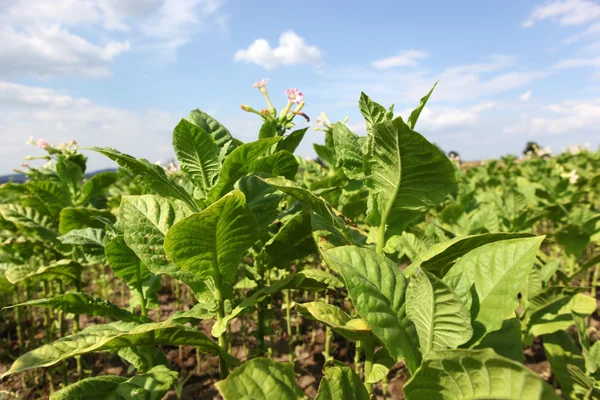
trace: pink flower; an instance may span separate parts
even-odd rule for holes
[[[285,91],[285,93],[288,97],[288,101],[290,102],[294,102],[298,104],[300,104],[302,101],[304,97],[303,93],[301,92],[296,88],[292,88]]]
[[[37,141],[37,147],[39,147],[41,149],[45,149],[49,146],[47,142],[42,138]]]
[[[265,78],[261,81],[256,82],[251,86],[254,88],[260,88],[265,87],[268,81],[268,78]]]

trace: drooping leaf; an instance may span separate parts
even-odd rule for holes
[[[329,287],[336,288],[343,288],[344,284],[338,277],[331,272],[326,270],[314,269],[305,269],[301,271],[303,275],[316,281],[321,282],[325,284]]]
[[[523,289],[539,248],[544,236],[530,238],[512,239],[491,243],[477,248],[466,254],[448,271],[443,280],[454,292],[459,299],[470,308],[472,300],[470,287],[474,286],[478,304],[477,312],[472,315],[473,322],[484,327],[486,332],[490,332],[500,329],[505,318],[513,313],[518,305],[518,295]]]
[[[62,208],[72,206],[71,195],[67,187],[63,183],[47,180],[37,180],[33,181],[29,181],[24,184],[30,191],[33,194],[29,197],[24,197],[21,204],[26,207],[30,207],[36,209],[42,213],[57,218]]]
[[[106,190],[113,184],[117,181],[118,177],[117,173],[113,172],[102,172],[97,174],[92,177],[82,185],[81,190],[81,194],[79,200],[79,204],[85,205],[88,201],[95,197],[103,195]]]
[[[466,342],[471,338],[473,332],[470,322],[470,310],[454,294],[444,282],[419,268],[411,275],[406,294],[406,310],[408,318],[414,323],[419,337],[420,349],[425,357],[429,352],[446,349],[454,349]]]
[[[354,371],[344,364],[335,360],[325,364],[323,372],[324,374],[319,386],[318,394],[315,400],[369,400],[370,396],[360,378]]]
[[[406,285],[406,281],[399,269],[392,261],[370,249],[353,246],[342,246],[323,252],[323,256],[326,261],[334,270],[339,270],[344,279],[350,296],[359,314],[365,321],[376,337],[382,342],[397,361],[405,361],[409,371],[414,372],[420,362],[420,355],[409,337],[403,324],[403,320],[405,316],[404,305],[404,297]]]
[[[165,395],[177,378],[177,372],[169,370],[165,365],[159,365],[145,373],[136,375],[131,378],[116,376],[101,376],[84,379],[61,390],[50,395],[50,400],[78,400],[82,399],[95,400],[124,400],[133,399],[160,400]]]
[[[115,161],[122,167],[131,172],[142,185],[152,190],[161,196],[180,200],[186,203],[192,210],[197,211],[198,208],[192,196],[182,187],[175,182],[172,178],[168,177],[161,166],[151,163],[145,159],[137,159],[127,154],[121,153],[115,149],[94,147],[89,149],[100,153]]]
[[[92,208],[76,207],[66,207],[61,210],[59,222],[59,232],[64,235],[73,230],[78,229],[93,228],[102,229],[105,227],[103,222],[102,222],[95,218],[101,217],[107,219],[113,222],[117,221],[115,217],[109,210],[100,210]]]
[[[267,152],[271,147],[281,140],[281,137],[274,137],[272,138],[263,139],[253,142],[244,144],[238,147],[229,154],[225,160],[218,176],[218,180],[208,194],[208,202],[215,202],[233,189],[234,184],[241,178],[246,175],[255,172],[251,168],[254,162]]]
[[[304,396],[304,394],[295,381],[294,377],[293,366],[288,363],[279,363],[267,358],[255,358],[243,364],[235,370],[224,380],[217,382],[215,385],[219,392],[225,400],[253,399],[260,400],[278,399],[301,400]]]
[[[214,342],[198,330],[187,326],[166,321],[155,323],[148,323],[140,325],[119,322],[111,324],[90,326],[79,333],[64,337],[52,343],[46,344],[19,357],[2,377],[35,368],[51,366],[67,358],[89,353],[135,346],[168,345],[172,346],[185,345],[198,347],[201,352],[217,354],[230,364],[235,365],[238,361],[223,350]]]
[[[212,186],[220,168],[220,164],[218,156],[219,149],[213,137],[203,129],[183,119],[179,123],[175,128],[173,134],[173,147],[179,161],[181,169],[203,194],[206,194]]]
[[[546,356],[550,364],[553,376],[557,379],[564,395],[569,398],[574,399],[578,398],[574,392],[574,383],[572,378],[568,371],[568,366],[573,365],[585,371],[585,361],[579,350],[567,332],[563,331],[558,331],[543,336],[543,344]]]
[[[521,399],[558,400],[553,388],[542,380],[531,370],[521,364],[497,355],[491,349],[477,350],[466,350],[458,349],[433,352],[424,360],[421,366],[404,387],[404,393],[407,400],[426,399],[436,400],[449,399],[504,399],[517,400]]]
[[[128,322],[150,322],[149,318],[135,315],[128,311],[119,307],[107,300],[92,297],[85,293],[80,292],[60,294],[51,298],[34,299],[26,302],[7,307],[5,309],[28,306],[49,308],[57,310],[61,310],[67,313],[107,317],[117,320]]]
[[[165,251],[169,257],[178,267],[184,271],[193,273],[201,279],[212,277],[221,282],[233,283],[238,266],[244,253],[256,240],[256,231],[255,222],[248,210],[243,193],[238,190],[234,190],[201,212],[193,214],[175,224],[167,233],[164,244]]]
[[[57,233],[57,226],[48,215],[43,215],[33,208],[25,207],[15,204],[0,204],[0,216],[7,221],[14,223],[17,227],[24,232],[31,232],[34,236],[51,241],[56,241]]]
[[[297,311],[306,318],[313,319],[322,323],[332,328],[335,332],[349,340],[353,340],[358,341],[363,340],[367,337],[372,335],[371,330],[363,319],[354,319],[340,308],[334,305],[322,302],[309,302],[296,305]]]
[[[103,229],[91,228],[87,228],[83,229],[78,229],[72,230],[66,234],[58,237],[58,240],[65,244],[77,245],[81,247],[84,253],[86,260],[91,263],[104,263],[106,258],[105,255],[106,233]]]
[[[63,259],[44,266],[19,265],[10,268],[5,271],[5,275],[8,281],[14,284],[25,281],[30,282],[37,282],[47,280],[52,280],[57,279],[68,284],[79,281],[82,269],[81,265],[73,260]]]

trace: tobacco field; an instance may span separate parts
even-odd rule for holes
[[[252,142],[242,143],[223,125],[200,109],[193,110],[173,128],[174,161],[161,165],[108,148],[81,148],[74,142],[58,145],[32,140],[44,150],[39,167],[22,166],[26,182],[0,185],[0,399],[320,399],[600,399],[600,319],[597,312],[600,259],[600,151],[576,146],[555,156],[535,146],[522,157],[511,156],[469,164],[448,157],[419,130],[418,118],[434,89],[430,90],[406,120],[395,115],[393,106],[381,105],[362,92],[358,102],[368,133],[359,137],[343,121],[333,123],[323,114],[311,123],[322,132],[322,142],[314,145],[318,160],[293,155],[309,128],[295,129],[296,120],[305,118],[303,96],[297,89],[286,90],[287,100],[279,113],[271,101],[264,80],[254,85],[266,100],[266,108],[241,107],[263,121]],[[86,157],[94,151],[114,161],[117,170],[86,176]]]

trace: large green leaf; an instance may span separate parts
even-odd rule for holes
[[[478,349],[491,348],[499,355],[521,363],[524,362],[523,345],[520,320],[513,314],[512,316],[504,320],[501,329],[499,330],[487,333],[473,348]]]
[[[4,308],[8,309],[16,307],[31,306],[48,308],[65,311],[66,313],[79,314],[83,314],[91,316],[98,316],[109,317],[113,319],[128,322],[150,322],[150,318],[137,316],[126,310],[119,307],[107,300],[92,297],[85,293],[78,292],[61,294],[51,298],[36,299]]]
[[[188,121],[197,126],[212,136],[219,147],[222,148],[229,142],[231,151],[237,146],[237,142],[226,128],[216,120],[204,112],[198,109],[195,109],[190,112],[187,118]]]
[[[246,251],[256,240],[256,232],[255,221],[250,214],[243,193],[238,190],[234,190],[201,212],[193,214],[175,224],[167,233],[164,244],[165,250],[170,259],[182,270],[196,274],[201,279],[212,277],[218,282],[224,282],[233,283],[241,259]]]
[[[63,235],[73,230],[77,229],[94,228],[101,229],[105,227],[105,224],[96,218],[105,218],[112,222],[116,221],[115,217],[109,210],[100,210],[92,208],[76,207],[67,207],[60,210],[59,231]]]
[[[102,172],[95,175],[82,185],[81,190],[81,194],[79,200],[79,204],[85,204],[94,197],[98,197],[103,195],[109,187],[116,182],[118,178],[117,173],[113,172]]]
[[[403,323],[405,317],[404,300],[406,281],[399,269],[392,261],[370,249],[353,246],[341,246],[323,252],[323,256],[330,267],[340,272],[344,279],[350,296],[360,316],[397,361],[404,360],[409,370],[413,373],[419,364],[420,356],[409,336]]]
[[[268,155],[258,159],[251,163],[249,167],[247,167],[247,173],[264,174],[272,176],[281,176],[290,179],[294,179],[297,173],[299,165],[294,155],[287,151],[283,150],[276,153]]]
[[[284,150],[288,151],[292,154],[296,150],[303,138],[309,127],[297,130],[296,130],[285,136],[283,138],[277,145],[277,150],[280,151]]]
[[[131,399],[160,400],[165,395],[177,378],[177,372],[169,370],[165,365],[159,365],[142,374],[136,375],[131,378],[116,376],[103,376],[88,378],[82,380],[50,395],[50,400],[127,400]]]
[[[280,137],[275,137],[258,140],[254,142],[244,144],[238,147],[227,156],[219,173],[218,180],[208,194],[208,202],[214,202],[233,189],[234,184],[241,178],[246,175],[253,172],[261,172],[252,170],[253,163],[262,156],[275,144],[282,139]]]
[[[6,270],[5,275],[8,281],[14,284],[25,281],[30,282],[36,282],[57,279],[69,284],[80,280],[82,266],[73,260],[63,259],[58,261],[54,262],[49,265],[40,267],[27,265],[20,265],[12,267]]]
[[[303,258],[313,253],[317,253],[312,234],[311,223],[311,213],[305,211],[297,214],[287,221],[280,229],[263,247],[256,258],[266,267],[287,268],[292,261]]]
[[[49,241],[56,241],[57,233],[57,226],[48,215],[43,215],[33,208],[20,206],[15,204],[0,204],[0,216],[6,220],[13,223],[21,230],[25,232],[31,232],[33,235]]]
[[[534,235],[527,233],[490,233],[477,235],[459,237],[432,245],[426,250],[418,255],[417,259],[408,267],[403,271],[408,278],[412,272],[412,270],[419,266],[440,278],[444,276],[456,260],[476,248],[486,244],[509,239],[532,237]]]
[[[333,125],[333,136],[337,157],[340,162],[345,174],[351,179],[364,179],[364,156],[361,148],[358,142],[358,136],[349,130],[346,126],[339,122]]]
[[[57,174],[62,182],[63,182],[72,188],[77,188],[84,176],[84,170],[75,162],[66,158],[64,155],[59,155],[57,159],[56,166],[56,170]]]
[[[58,216],[62,208],[67,207],[72,205],[71,195],[67,187],[63,183],[47,180],[36,180],[25,183],[25,186],[29,189],[32,194],[30,197],[23,197],[22,206],[35,208],[43,214],[49,215],[56,219]]]
[[[68,358],[89,353],[136,346],[165,345],[176,346],[181,345],[196,346],[201,352],[217,354],[231,364],[236,364],[238,361],[223,350],[214,342],[201,332],[193,328],[171,322],[166,321],[157,323],[148,323],[141,325],[121,322],[103,325],[94,325],[76,334],[64,337],[54,342],[42,346],[19,357],[2,377],[31,369],[50,366]]]
[[[355,372],[343,363],[337,361],[333,361],[325,364],[323,372],[324,374],[319,386],[318,394],[315,400],[369,400],[370,396],[360,378]]]
[[[407,125],[412,129],[415,129],[415,126],[420,115],[431,95],[437,84],[437,81],[433,86],[431,90],[422,98],[421,97],[420,103],[418,107],[412,111],[407,121]]]
[[[243,364],[235,370],[224,380],[217,382],[215,385],[218,390],[225,400],[237,400],[244,399],[263,400],[280,399],[293,400],[295,399],[300,400],[304,398],[304,394],[295,381],[293,367],[290,363],[279,363],[267,358],[255,358]]]
[[[410,129],[400,117],[392,121],[373,125],[373,146],[368,154],[365,169],[367,177],[366,184],[371,190],[370,196],[372,204],[369,216],[372,225],[379,225],[381,218],[387,217],[387,224],[399,223],[407,219],[406,214],[426,211],[439,205],[445,198],[455,184],[455,168],[444,153],[418,133]]]
[[[124,280],[130,285],[138,287],[146,280],[151,277],[152,273],[140,259],[132,249],[128,247],[122,235],[118,235],[107,244],[105,249],[107,260],[116,277]]]
[[[443,280],[468,307],[474,302],[477,306],[472,315],[473,322],[483,328],[486,333],[500,329],[505,318],[513,313],[519,304],[518,295],[524,288],[527,283],[527,278],[535,260],[537,250],[545,236],[536,237],[506,240],[492,243],[479,247],[463,256],[444,276]],[[473,299],[470,294],[472,285],[477,298]],[[484,332],[476,329],[475,339]]]
[[[241,178],[236,187],[244,193],[249,210],[256,220],[261,235],[264,241],[268,240],[268,227],[276,219],[280,212],[278,206],[283,196],[277,189],[256,176],[252,175]]]
[[[84,253],[86,260],[91,263],[104,263],[106,258],[105,255],[105,246],[107,242],[105,230],[94,228],[87,228],[83,229],[77,229],[69,231],[67,234],[57,237],[64,244],[77,245],[81,247]]]
[[[314,319],[332,328],[335,332],[349,340],[359,341],[364,339],[372,334],[370,329],[362,319],[354,319],[340,308],[334,305],[322,302],[309,302],[296,305],[297,311],[306,318]]]
[[[89,149],[100,153],[115,161],[122,167],[130,171],[142,185],[152,190],[162,196],[177,199],[186,203],[192,210],[197,211],[198,208],[193,198],[184,188],[179,185],[171,178],[167,176],[164,170],[161,166],[151,163],[145,159],[137,159],[127,154],[122,153],[112,148],[103,148],[95,147]]]
[[[175,128],[173,134],[173,147],[179,161],[180,168],[186,175],[200,190],[204,195],[212,186],[215,178],[218,174],[220,168],[219,155],[219,149],[213,137],[203,129],[183,119],[179,123]]]
[[[574,392],[574,383],[571,375],[570,375],[567,367],[572,364],[582,370],[585,370],[585,361],[579,350],[567,332],[563,331],[557,331],[553,333],[543,336],[543,344],[546,356],[550,364],[553,376],[558,380],[561,389],[563,393],[567,398],[576,399],[578,398]]]
[[[444,282],[419,268],[411,275],[406,294],[406,310],[408,318],[414,323],[419,337],[420,349],[423,355],[427,355],[429,352],[446,349],[454,349],[466,342],[471,338],[473,332],[470,322],[470,310],[454,294]]]
[[[487,399],[510,400],[535,399],[544,400],[559,400],[552,387],[539,378],[534,372],[521,364],[499,356],[490,349],[480,350],[466,350],[458,349],[433,352],[424,360],[421,366],[404,387],[404,393],[407,400],[444,400],[448,399],[461,400]]]

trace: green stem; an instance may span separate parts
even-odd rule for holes
[[[285,309],[286,317],[286,322],[288,341],[288,345],[289,361],[294,364],[293,340],[292,334],[291,313],[291,289],[284,290],[285,303],[286,311]]]
[[[221,278],[219,274],[215,274],[215,297],[217,301],[218,305],[217,314],[217,322],[220,326],[225,316],[224,305],[224,300],[222,290]],[[218,340],[219,346],[226,352],[228,348],[226,330],[219,336]],[[227,378],[228,373],[228,369],[225,362],[221,357],[220,361],[219,366],[220,375],[221,379]]]
[[[331,330],[329,326],[326,326],[326,336],[325,343],[324,356],[326,361],[328,361],[332,358],[330,354],[331,354],[330,346],[331,342],[332,335]],[[329,304],[329,297],[327,294],[325,297],[325,302]]]
[[[20,311],[21,307],[15,307],[14,309],[15,311],[16,325],[17,336],[18,346],[20,350],[23,346],[23,336]],[[19,304],[20,303],[19,296],[19,291],[17,287],[15,285],[15,292],[16,300],[17,300],[15,304]]]
[[[140,304],[141,312],[142,316],[147,316],[146,301],[144,297],[141,279],[140,271],[139,267],[136,272],[137,278],[137,282],[136,289],[140,297]]]
[[[368,393],[372,393],[372,384],[366,382],[373,369],[374,349],[374,344],[370,338],[361,342],[361,345],[364,351],[365,355],[365,363],[364,376],[365,388],[367,389]]]

